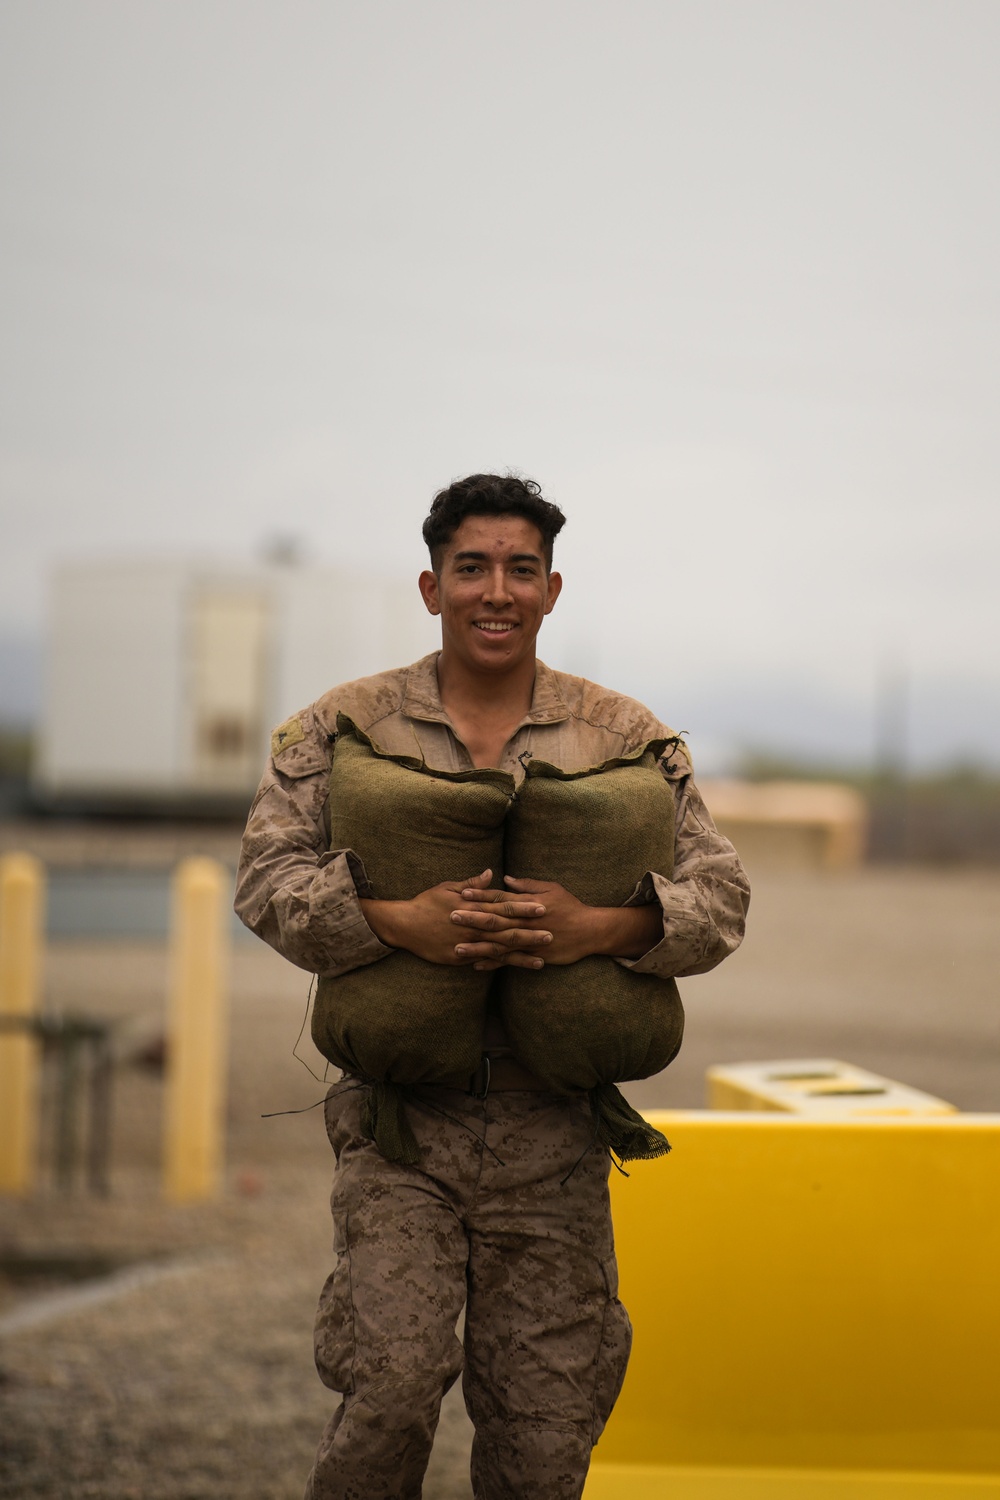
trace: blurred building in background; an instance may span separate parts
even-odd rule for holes
[[[867,801],[857,788],[839,782],[774,780],[759,782],[731,779],[700,779],[699,784],[717,825],[733,841],[749,869],[815,869],[835,871],[854,868],[863,862],[868,843],[869,811]]]
[[[337,683],[418,658],[436,645],[437,632],[413,584],[279,561],[245,566],[178,561],[141,560],[66,564],[55,574],[48,630],[44,697],[32,775],[35,800],[57,811],[232,812],[244,809],[261,773],[271,727]]]

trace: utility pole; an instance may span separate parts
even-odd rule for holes
[[[890,859],[904,859],[909,851],[908,780],[909,776],[911,685],[908,664],[900,651],[883,654],[878,670],[875,709],[875,792],[878,806],[874,809],[876,826],[882,836],[876,840]]]

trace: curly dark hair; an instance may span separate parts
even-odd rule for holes
[[[430,550],[432,565],[436,571],[440,566],[442,551],[467,516],[520,516],[534,524],[541,534],[547,568],[551,570],[554,539],[564,525],[566,517],[558,506],[542,497],[540,485],[536,481],[511,475],[476,474],[457,480],[436,494],[422,529],[423,538]]]

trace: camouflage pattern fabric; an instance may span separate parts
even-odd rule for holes
[[[330,844],[324,820],[338,714],[346,714],[388,754],[415,756],[435,771],[473,770],[468,752],[455,735],[439,697],[435,652],[417,663],[336,687],[274,732],[275,747],[254,800],[242,845],[234,905],[244,923],[291,962],[314,974],[331,977],[386,958],[394,951],[382,944],[365,922],[358,899],[366,874],[352,849]],[[650,869],[626,905],[655,901],[663,908],[663,937],[643,958],[621,962],[633,972],[671,978],[708,972],[737,948],[742,938],[749,893],[747,878],[731,843],[717,831],[694,783],[687,750],[681,743],[660,766],[675,803],[675,844],[672,876]],[[630,753],[653,739],[673,740],[672,732],[640,703],[577,677],[555,671],[538,661],[532,707],[502,755],[499,769],[522,781],[526,759],[544,760],[567,771],[582,770]]]
[[[464,1395],[475,1429],[471,1479],[476,1500],[577,1500],[583,1491],[590,1455],[622,1386],[632,1329],[617,1296],[617,1276],[607,1190],[608,1154],[594,1144],[593,1121],[586,1100],[535,1091],[498,1092],[482,1099],[434,1085],[417,1089],[409,1109],[422,1160],[420,1168],[387,1163],[361,1132],[362,1090],[345,1078],[327,1096],[327,1127],[337,1159],[332,1196],[336,1265],[321,1295],[316,1327],[316,1361],[323,1382],[344,1397],[325,1432],[306,1492],[307,1500],[418,1500],[443,1395],[463,1370]],[[456,1322],[467,1298],[464,1346],[456,1336]]]

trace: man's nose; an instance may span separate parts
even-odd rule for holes
[[[484,601],[500,607],[510,602],[512,597],[509,587],[505,570],[500,567],[491,571],[487,577],[484,592]]]

